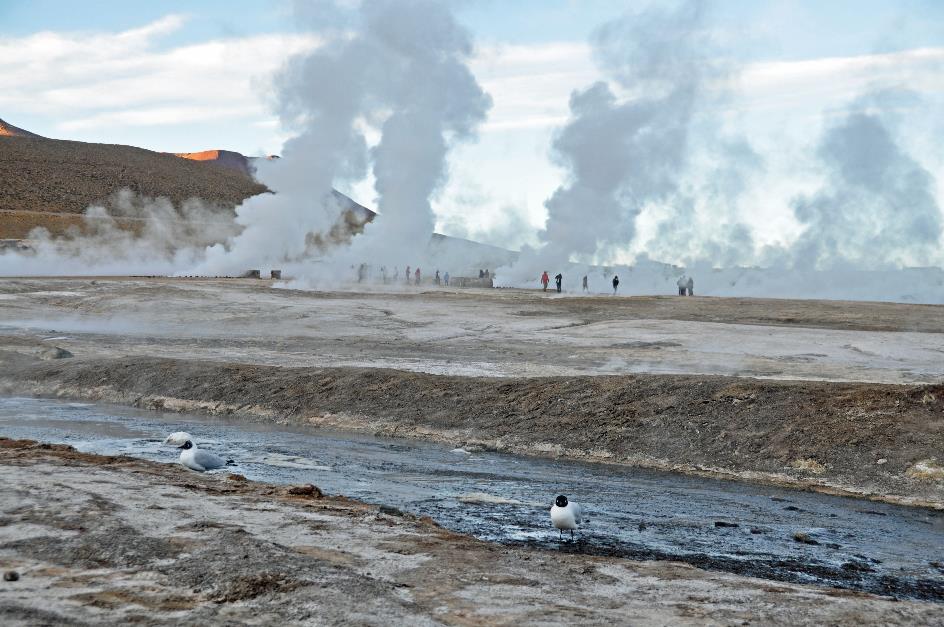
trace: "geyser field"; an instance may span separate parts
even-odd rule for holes
[[[317,448],[306,454],[269,444],[262,462],[222,441],[222,429],[300,429],[298,443],[323,432],[345,437],[405,438],[433,443],[458,461],[438,481],[470,481],[480,489],[457,500],[445,494],[407,502],[389,490],[367,499],[372,505],[252,483],[228,471],[202,479],[183,468],[0,440],[0,466],[14,481],[5,483],[2,556],[27,580],[48,590],[41,608],[25,587],[4,588],[4,611],[14,619],[140,620],[142,608],[155,607],[173,615],[301,620],[323,610],[341,620],[340,591],[397,620],[455,623],[537,621],[547,603],[562,604],[560,619],[597,621],[631,614],[649,620],[798,622],[847,621],[867,614],[888,622],[934,621],[942,615],[944,572],[922,548],[917,567],[885,573],[880,549],[835,516],[838,501],[793,507],[790,490],[810,490],[862,499],[851,509],[882,517],[886,538],[903,532],[907,515],[926,525],[932,545],[944,522],[943,420],[944,316],[937,307],[886,303],[671,297],[571,297],[519,289],[403,288],[397,291],[297,291],[256,279],[93,278],[11,278],[0,280],[0,391],[8,396],[34,395],[158,410],[162,427],[132,416],[122,426],[61,420],[71,412],[19,420],[13,433],[73,444],[83,451],[123,453],[171,463],[177,452],[158,445],[164,431],[204,429],[220,452],[237,456],[234,472],[274,482],[320,483],[345,476]],[[582,481],[566,460],[579,460],[639,473],[658,471],[744,482],[746,493],[803,517],[765,526],[757,509],[743,504],[703,518],[681,510],[656,513],[644,501],[628,508],[641,521],[626,541],[607,534],[611,497],[580,495],[601,521],[576,543],[559,545],[541,521],[532,529],[516,517],[544,510],[545,491],[508,501],[484,465],[489,451],[555,460],[562,483]],[[701,534],[734,534],[734,543],[774,541],[793,553],[787,562],[736,549],[685,548],[676,558],[655,535],[689,528]],[[477,535],[462,524],[461,510],[493,520],[488,529],[519,530],[491,545],[438,528],[437,522]],[[440,519],[424,502],[459,514]],[[646,478],[655,489],[672,479]],[[96,533],[64,531],[94,525]]]
[[[0,10],[1,115],[0,161],[0,625],[944,625],[944,152],[944,3],[734,2],[723,0],[504,3],[431,0],[193,3],[126,4],[118,11],[53,0]]]

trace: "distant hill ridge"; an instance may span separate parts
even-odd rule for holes
[[[143,197],[166,197],[177,206],[191,198],[230,208],[236,207],[249,197],[270,191],[252,177],[255,159],[234,151],[214,150],[190,153],[163,153],[130,146],[49,139],[0,120],[0,239],[21,239],[34,226],[47,226],[54,234],[81,223],[80,217],[87,207],[104,201],[121,189],[128,189]],[[349,207],[351,215],[346,221],[350,226],[373,219],[373,212],[340,193],[334,191],[336,197]]]
[[[183,153],[173,153],[175,156],[190,160],[203,162],[238,171],[250,176],[254,174],[254,161],[260,158],[268,160],[278,159],[279,157],[275,155],[269,155],[265,157],[248,157],[238,152],[234,151],[218,149],[197,152]]]
[[[9,137],[18,137],[41,138],[41,136],[12,125],[0,119],[0,136]]]

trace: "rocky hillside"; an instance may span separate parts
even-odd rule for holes
[[[145,197],[167,197],[177,205],[190,198],[199,198],[214,204],[234,207],[250,196],[265,192],[266,188],[242,173],[166,154],[129,146],[87,143],[13,135],[0,137],[0,210],[52,213],[82,213],[89,205],[102,201],[121,189],[128,189]]]
[[[201,162],[236,171],[246,175],[252,175],[255,169],[253,164],[254,158],[245,156],[238,152],[226,150],[216,149],[189,153],[173,153],[178,157]],[[278,158],[270,155],[269,159]]]
[[[249,197],[269,190],[253,179],[254,159],[233,151],[211,150],[193,153],[162,153],[130,146],[47,139],[0,120],[0,240],[25,239],[33,228],[43,227],[55,234],[63,233],[71,227],[83,228],[83,212],[91,205],[103,202],[119,190],[128,189],[141,197],[168,197],[176,206],[193,197],[217,206],[233,208]],[[373,212],[335,191],[334,193],[351,208],[339,228],[343,231],[355,231],[374,216]],[[135,221],[119,219],[121,227],[135,228]]]

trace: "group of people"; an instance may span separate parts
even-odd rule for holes
[[[418,267],[414,270],[408,265],[405,270],[405,283],[408,284],[420,285],[422,281],[422,270]],[[381,280],[384,284],[395,283],[399,282],[400,276],[398,267],[394,267],[391,274],[385,266],[380,267]],[[441,275],[438,269],[435,272],[433,281],[435,285],[449,285],[450,275],[448,271]],[[357,270],[357,278],[359,283],[364,282],[368,277],[369,266],[365,263],[361,263]]]
[[[546,293],[550,279],[547,271],[545,269],[540,280],[543,287],[543,291]],[[562,274],[558,273],[554,278],[555,278],[557,292],[562,292],[562,281],[563,279]]]
[[[540,280],[543,287],[543,291],[546,293],[550,279],[547,271],[545,270],[542,275]],[[556,290],[558,293],[562,292],[563,275],[559,272],[555,277]],[[589,293],[588,275],[584,275],[582,279],[582,292]],[[612,282],[614,296],[617,293],[619,284],[619,277],[614,275]]]
[[[683,275],[678,279],[677,284],[680,296],[694,296],[694,282],[692,277]],[[549,273],[545,270],[542,274],[540,281],[544,292],[547,291],[550,280]],[[555,277],[556,290],[558,293],[562,292],[563,275],[559,272]],[[618,275],[614,275],[611,281],[614,295],[617,294],[620,281]],[[589,293],[588,275],[584,275],[582,279],[582,292]]]

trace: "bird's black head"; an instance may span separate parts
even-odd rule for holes
[[[186,450],[193,448],[193,443],[189,440],[187,440],[179,448]]]
[[[565,507],[568,505],[568,501],[567,497],[563,495],[560,495],[556,497],[555,504],[559,507]]]

